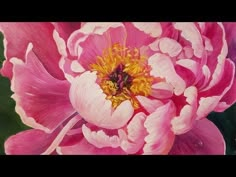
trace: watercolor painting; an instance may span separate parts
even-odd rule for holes
[[[236,52],[236,23],[206,22],[122,22],[51,22],[0,22],[0,154],[13,155],[147,155],[219,155],[236,154],[236,83],[235,74]]]

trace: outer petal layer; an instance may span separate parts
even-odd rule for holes
[[[14,58],[10,61],[14,64],[13,71],[13,75],[11,88],[14,93],[13,97],[16,102],[16,112],[21,116],[22,120],[26,125],[49,132],[52,131],[74,112],[74,110],[70,102],[69,97],[69,84],[66,80],[62,81],[55,78],[50,75],[45,69],[38,59],[36,55],[32,49],[32,45],[29,45],[26,55],[26,59],[25,64],[21,59]]]
[[[202,120],[197,121],[193,129],[186,133],[178,136],[176,136],[174,144],[169,154],[178,155],[188,155],[186,154],[193,155],[211,155],[215,154],[219,155],[221,154],[225,154],[225,144],[224,139],[222,135],[218,129],[213,123],[206,119],[202,119]]]

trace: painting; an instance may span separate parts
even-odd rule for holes
[[[236,52],[236,23],[220,22],[76,22],[0,22],[0,155],[155,155],[225,155],[236,154],[236,83],[235,74]]]

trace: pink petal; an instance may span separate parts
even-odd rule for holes
[[[169,84],[165,82],[158,82],[160,83],[153,84],[151,88],[152,88],[151,93],[150,95],[158,99],[166,99],[172,97],[173,93],[173,87]]]
[[[162,33],[162,28],[160,23],[156,22],[148,22],[150,23],[142,22],[134,22],[133,25],[138,29],[141,31],[142,31],[147,34],[148,34],[153,37],[155,37],[155,38],[160,36]]]
[[[177,23],[173,26],[177,29],[181,31],[181,36],[187,40],[191,42],[193,50],[194,50],[194,55],[199,58],[201,58],[203,54],[204,50],[203,43],[200,32],[198,30],[194,23]]]
[[[233,83],[231,87],[227,92],[222,98],[217,106],[214,110],[214,111],[221,112],[225,111],[228,108],[233,105],[236,101],[236,79],[235,77]]]
[[[148,63],[151,67],[152,69],[150,73],[152,75],[156,77],[157,77],[165,78],[168,84],[169,82],[174,88],[174,93],[177,95],[179,95],[183,93],[186,86],[186,85],[183,79],[176,73],[172,62],[170,58],[167,56],[163,54],[158,53],[156,54],[155,54],[149,58]]]
[[[129,121],[133,114],[134,110],[130,101],[128,100],[123,102],[114,110],[112,107],[111,101],[106,99],[106,95],[104,94],[102,90],[96,82],[97,77],[95,72],[91,72],[87,71],[80,76],[74,79],[70,91],[70,99],[73,106],[86,121],[99,127],[110,129],[117,129],[125,125]]]
[[[124,26],[120,23],[89,23],[85,25],[81,28],[82,29],[76,31],[72,34],[68,40],[68,41],[67,45],[72,56],[78,56],[79,61],[82,66],[86,69],[89,69],[89,65],[96,62],[97,56],[102,56],[104,50],[116,43],[123,45],[125,44],[125,40],[126,34]]]
[[[204,119],[197,121],[193,128],[193,129],[186,133],[178,136],[176,136],[174,144],[169,154],[176,155],[221,155],[225,154],[225,144],[224,139],[222,135],[216,126],[211,122],[205,118]]]
[[[144,121],[145,123],[146,116],[144,113],[140,112],[141,113],[137,113],[130,122],[128,126],[127,127],[127,139],[124,139],[121,143],[121,147],[125,152],[129,154],[133,154],[139,151],[143,146],[145,141],[144,140],[144,139],[147,134],[147,132],[144,126]]]
[[[105,32],[101,35],[92,34],[88,36],[85,40],[79,44],[82,50],[81,53],[78,54],[80,63],[85,69],[89,69],[89,65],[96,62],[97,56],[102,56],[105,49],[107,49],[113,45],[113,44],[118,43],[122,45],[124,45],[125,35],[125,31],[124,27],[121,26],[116,28],[111,28]]]
[[[176,64],[175,69],[178,75],[182,78],[183,78],[187,86],[189,86],[194,85],[197,81],[202,75],[200,72],[200,67],[199,63],[193,60],[189,59],[181,59],[176,62]]]
[[[183,106],[183,108],[182,108],[179,116],[174,117],[172,121],[171,122],[172,126],[172,130],[176,136],[177,135],[182,134],[190,130],[195,120],[196,115],[197,103],[197,91],[196,87],[192,86],[190,87],[189,87],[185,90],[184,95],[186,98],[187,105]],[[176,104],[178,104],[177,102]]]
[[[181,59],[179,60],[175,63],[193,72],[195,76],[195,78],[198,74],[200,66],[199,65],[196,61],[189,59]]]
[[[3,69],[2,67],[1,73],[5,76],[12,78],[12,64],[9,63],[10,58],[15,57],[25,60],[25,52],[27,49],[29,43],[32,42],[35,47],[34,49],[35,55],[37,55],[39,59],[42,63],[47,71],[53,76],[58,79],[64,79],[64,76],[58,65],[54,63],[59,63],[60,56],[57,50],[57,48],[53,38],[53,32],[54,28],[51,23],[22,23],[16,22],[18,23],[0,23],[0,29],[3,33],[5,38],[4,41],[5,53],[5,57],[8,59],[4,62],[6,63]]]
[[[197,81],[196,87],[200,90],[198,91],[202,91],[206,86],[209,82],[211,75],[211,73],[207,65],[203,65],[201,71],[202,69],[202,76],[198,82]]]
[[[5,152],[6,154],[19,155],[35,155],[33,154],[38,155],[44,152],[49,146],[57,135],[58,131],[54,131],[53,133],[48,134],[40,130],[34,129],[30,130],[28,130],[24,131],[12,136],[6,140],[4,145],[5,147]]]
[[[171,148],[174,141],[175,136],[171,130],[171,126],[170,122],[171,120],[175,115],[175,107],[173,103],[172,102],[168,102],[168,103],[160,107],[153,113],[148,116],[147,117],[145,122],[144,125],[147,130],[148,134],[145,138],[146,143],[143,148],[144,154],[167,154]]]
[[[81,136],[83,134],[73,134],[75,135],[67,136],[68,137],[64,138],[64,141],[57,149],[58,154],[71,155],[121,155],[126,153],[120,148],[112,148],[108,147],[102,148],[97,148],[89,143],[86,139]]]
[[[53,24],[55,28],[62,38],[66,41],[68,39],[72,32],[74,32],[74,31],[79,29],[81,25],[80,22],[54,22]]]
[[[152,43],[155,39],[155,37],[159,36],[162,32],[161,25],[158,23],[132,23],[126,22],[128,23],[124,23],[127,33],[126,45],[129,47],[135,48],[139,48],[143,46],[146,46]]]
[[[164,37],[165,38],[161,38],[159,45],[160,49],[162,52],[163,53],[165,54],[166,53],[171,57],[175,57],[182,51],[182,47],[177,41],[170,38]]]
[[[70,102],[69,97],[69,88],[70,86],[68,82],[59,80],[50,75],[44,67],[40,62],[34,52],[32,44],[30,44],[25,57],[26,59],[25,64],[21,59],[14,58],[10,61],[13,63],[13,75],[11,88],[14,93],[13,98],[16,102],[16,112],[21,116],[22,120],[25,124],[34,128],[43,130],[49,132],[51,132],[57,127],[73,113],[75,112]]]
[[[42,154],[42,155],[46,155],[52,153],[58,146],[62,141],[65,136],[68,132],[81,118],[79,117],[73,117],[73,118],[69,120],[67,124],[63,127],[55,138],[53,142],[50,145]]]
[[[81,23],[81,28],[78,30],[72,33],[69,38],[67,44],[67,46],[71,55],[74,56],[78,56],[78,49],[80,49],[79,44],[83,41],[89,36],[87,35],[91,35],[95,34],[100,35],[104,33],[111,27],[115,28],[123,25],[120,23],[112,23],[104,22],[102,23],[92,22],[90,23]]]
[[[146,97],[142,96],[136,96],[136,97],[141,105],[148,113],[152,113],[153,112],[159,107],[163,105],[164,104],[160,101],[156,99],[150,99]]]
[[[209,89],[219,82],[223,77],[224,67],[221,67],[224,65],[227,53],[228,53],[228,49],[227,44],[225,38],[225,34],[223,26],[221,23],[207,23],[206,26],[206,36],[210,39],[214,50],[213,51],[207,58],[207,64],[206,64],[210,70],[211,74],[212,72],[212,77],[210,78],[210,82],[206,88],[204,88],[204,90],[208,90]]]
[[[232,86],[233,84],[234,79],[235,69],[234,63],[230,60],[226,60],[224,67],[224,72],[221,81],[219,82],[210,89],[206,91],[202,92],[199,93],[199,99],[200,97],[199,106],[197,112],[198,119],[200,119],[207,116],[210,112],[214,110],[223,96],[227,93]]]
[[[120,146],[120,140],[118,136],[117,135],[111,136],[107,135],[103,130],[95,131],[91,131],[85,124],[82,126],[82,130],[83,134],[87,141],[96,147],[99,148],[109,147],[116,148]]]
[[[236,23],[234,22],[223,22],[224,27],[226,36],[226,38],[228,46],[228,57],[235,62],[236,62]]]

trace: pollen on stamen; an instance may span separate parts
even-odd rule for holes
[[[121,46],[120,44],[115,44],[110,47],[104,50],[102,56],[97,56],[96,63],[91,64],[90,67],[91,71],[97,71],[97,75],[99,80],[99,83],[103,91],[107,95],[106,99],[110,100],[114,109],[121,104],[124,100],[130,100],[134,108],[135,109],[139,108],[139,104],[135,96],[140,95],[145,96],[149,96],[151,91],[151,87],[153,80],[149,73],[150,69],[148,67],[146,59],[148,59],[145,56],[141,55],[139,49],[135,48],[132,49],[125,46]]]

